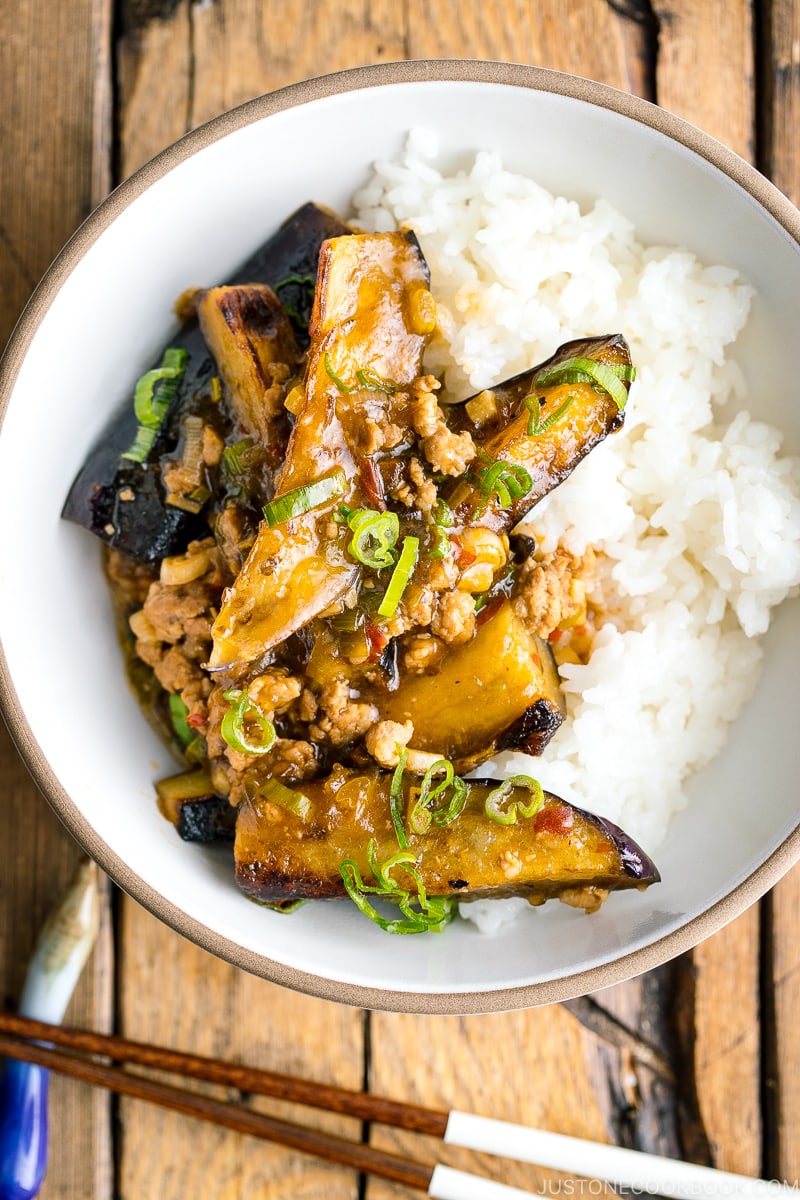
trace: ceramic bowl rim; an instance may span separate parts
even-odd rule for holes
[[[604,108],[652,128],[700,156],[749,194],[800,245],[800,211],[751,165],[709,135],[654,104],[595,81],[531,65],[470,59],[434,59],[392,62],[348,69],[296,83],[256,98],[218,116],[170,145],[118,186],[86,219],[45,273],[18,322],[0,364],[0,430],[21,367],[35,335],[56,294],[90,247],[132,202],[177,165],[226,135],[273,114],[350,91],[409,83],[442,82],[491,84],[547,92]],[[165,923],[201,947],[236,966],[281,985],[325,999],[373,1009],[422,1014],[469,1014],[511,1010],[556,1002],[612,985],[658,966],[709,937],[759,899],[800,859],[800,823],[759,867],[721,899],[676,930],[628,954],[557,979],[499,989],[431,993],[369,987],[326,978],[288,966],[240,946],[179,909],[141,879],[95,831],[57,779],[32,732],[13,685],[3,649],[0,644],[0,708],[19,751],[41,792],[74,838],[119,886]]]

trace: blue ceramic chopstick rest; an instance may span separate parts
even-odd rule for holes
[[[84,860],[64,897],[48,918],[39,935],[28,970],[19,1009],[22,1015],[53,1023],[61,1022],[80,975],[97,938],[100,915],[99,875],[95,864]],[[4,1060],[0,1074],[0,1200],[33,1200],[39,1193],[47,1170],[49,1072],[40,1066],[16,1060]]]

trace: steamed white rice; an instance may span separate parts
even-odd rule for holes
[[[571,338],[622,331],[638,369],[622,432],[604,441],[528,520],[541,548],[600,549],[603,566],[592,598],[607,613],[587,665],[560,668],[570,715],[541,759],[503,755],[502,767],[535,774],[547,788],[622,825],[650,852],[659,846],[672,815],[686,805],[686,779],[720,752],[729,727],[756,686],[761,658],[759,637],[767,628],[770,610],[800,584],[800,460],[780,456],[781,434],[743,412],[725,423],[725,402],[743,400],[743,378],[729,351],[747,319],[753,289],[727,266],[706,266],[685,250],[641,245],[630,222],[601,198],[585,213],[573,200],[553,196],[529,179],[507,172],[496,154],[479,152],[471,168],[448,176],[435,168],[436,141],[418,131],[398,161],[380,163],[355,201],[357,223],[370,231],[409,226],[416,232],[430,268],[441,325],[426,362],[458,399],[529,368]]]

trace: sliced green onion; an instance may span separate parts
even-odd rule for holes
[[[275,499],[263,507],[263,514],[268,525],[272,527],[324,504],[329,500],[345,493],[347,489],[347,480],[344,470],[338,468],[329,475],[324,476],[307,485],[296,488]]]
[[[195,738],[195,732],[188,724],[186,720],[189,710],[179,694],[171,693],[168,699],[171,723],[176,736],[184,746],[188,746]]]
[[[183,349],[169,348],[164,353],[161,366],[145,373],[137,382],[134,394],[134,412],[140,424],[157,428],[163,420],[170,402],[176,393],[179,382],[184,373],[188,360],[188,352]]]
[[[454,523],[454,518],[453,511],[444,499],[439,498],[436,503],[432,511],[433,520],[436,525],[442,527],[451,527]]]
[[[456,901],[449,897],[428,897],[412,852],[400,850],[382,863],[377,863],[377,844],[373,838],[367,848],[367,858],[377,886],[365,885],[356,863],[350,858],[340,864],[340,873],[349,896],[363,914],[385,931],[394,934],[413,934],[440,930],[454,918]],[[368,899],[367,895],[373,895],[396,903],[403,919],[389,919],[380,914]],[[391,873],[399,868],[411,877],[417,894],[412,900],[410,889],[402,888]]]
[[[223,451],[223,464],[229,475],[240,475],[244,473],[245,467],[242,456],[252,447],[253,443],[252,439],[248,438],[244,438],[233,445],[225,447]]]
[[[184,348],[168,348],[163,354],[161,366],[145,373],[136,383],[134,394],[134,411],[139,424],[133,445],[120,456],[125,459],[140,463],[144,462],[148,456],[185,372],[189,356]]]
[[[363,388],[369,390],[382,392],[388,395],[393,395],[397,390],[395,385],[381,376],[376,372],[368,368],[356,370],[356,378]]]
[[[312,805],[310,798],[303,793],[294,791],[275,778],[269,778],[259,788],[258,792],[259,796],[278,805],[282,808],[296,815],[303,821],[307,821],[311,813]]]
[[[588,382],[601,388],[611,396],[619,410],[624,410],[627,400],[627,391],[623,382],[632,382],[636,376],[635,368],[628,364],[605,364],[586,357],[574,357],[545,369],[537,374],[534,379],[534,384],[539,387],[545,384],[552,385],[563,383]]]
[[[247,691],[230,690],[222,693],[231,707],[222,720],[220,730],[222,737],[231,748],[241,753],[255,755],[266,754],[274,745],[277,735],[273,725],[260,708],[248,695]],[[252,741],[244,729],[246,719],[257,728],[257,737]]]
[[[428,556],[433,559],[439,559],[444,558],[451,548],[451,544],[449,536],[445,529],[438,527],[434,527],[434,531],[436,539],[432,549],[428,552]]]
[[[323,357],[323,362],[326,372],[339,391],[345,394],[349,394],[354,390],[353,387],[346,385],[336,372],[333,366],[330,354],[326,352]]]
[[[530,394],[524,401],[529,413],[527,436],[538,436],[547,432],[566,412],[576,398],[570,394],[555,411],[543,420],[541,418],[541,399],[534,394]]]
[[[393,565],[395,557],[392,551],[399,537],[399,516],[393,512],[380,512],[370,509],[358,509],[354,511],[347,510],[346,521],[354,535],[348,545],[348,550],[352,557],[364,565],[378,569],[383,569]],[[341,511],[346,511],[343,505]]]
[[[416,565],[419,546],[419,538],[408,536],[403,539],[401,552],[378,610],[378,615],[385,618],[391,618],[395,613],[399,603]]]
[[[531,475],[524,467],[501,459],[494,461],[484,452],[478,452],[483,461],[489,464],[478,473],[478,482],[482,493],[488,499],[495,494],[501,507],[510,508],[514,501],[528,494],[532,488],[533,482]]]
[[[401,850],[409,850],[409,844],[403,818],[404,799],[403,794],[403,776],[408,757],[408,752],[404,747],[400,752],[397,766],[394,772],[390,789],[390,812],[398,844]]]
[[[540,811],[544,803],[544,794],[540,782],[527,775],[516,775],[509,778],[487,795],[485,802],[485,812],[487,817],[502,825],[516,824],[519,816],[530,818]],[[506,808],[504,806],[515,787],[526,788],[531,794],[531,801],[528,805],[519,800],[513,800]]]
[[[450,823],[458,817],[465,807],[467,798],[467,786],[463,779],[456,775],[452,762],[443,758],[433,763],[426,772],[422,780],[418,797],[409,813],[409,826],[414,833],[421,836],[427,832],[432,822],[441,827]],[[432,785],[433,777],[444,772],[444,777],[434,788]],[[452,789],[452,794],[448,797],[446,793]]]

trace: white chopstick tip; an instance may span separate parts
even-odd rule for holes
[[[585,1187],[604,1181],[645,1195],[652,1194],[678,1200],[716,1200],[798,1196],[800,1187],[787,1183],[755,1179],[710,1168],[606,1144],[594,1142],[454,1110],[449,1115],[443,1142],[559,1171],[573,1179],[577,1176],[586,1181]],[[453,1200],[472,1200],[473,1192],[454,1195]],[[491,1192],[477,1193],[478,1200],[490,1200]]]
[[[529,1200],[530,1196],[541,1195],[541,1191],[530,1192],[438,1164],[434,1169],[427,1195],[436,1200]]]

